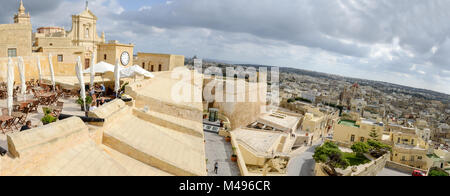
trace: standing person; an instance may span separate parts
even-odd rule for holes
[[[218,162],[215,162],[214,169],[214,173],[217,174],[218,174]]]

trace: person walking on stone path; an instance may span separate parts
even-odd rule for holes
[[[217,174],[218,174],[218,162],[215,162],[214,169],[214,173]]]

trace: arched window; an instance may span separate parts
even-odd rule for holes
[[[145,62],[142,63],[142,68],[145,69]]]
[[[86,38],[89,38],[89,28],[86,28],[85,35]]]
[[[104,54],[104,60],[107,60],[107,54]]]

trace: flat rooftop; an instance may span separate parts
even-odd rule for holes
[[[203,104],[201,100],[198,102],[194,102],[192,94],[184,94],[185,97],[181,96],[183,94],[179,94],[179,92],[174,92],[177,97],[173,97],[172,92],[178,84],[180,85],[181,80],[172,78],[172,72],[154,72],[155,77],[146,81],[145,85],[135,91],[141,96],[148,97],[161,101],[165,103],[170,103],[174,105],[177,105],[188,108],[192,108],[198,110],[203,111]],[[199,87],[190,82],[184,82],[183,86],[192,90],[197,87],[198,92],[202,92],[202,82]],[[188,100],[186,101],[176,101],[179,100]]]
[[[273,113],[267,113],[260,116],[257,121],[264,124],[277,128],[283,128],[290,129],[294,127],[300,120],[300,117],[288,115],[289,114],[279,113],[275,113],[277,112]]]
[[[274,145],[282,135],[281,133],[270,132],[242,129],[238,129],[232,132],[238,141],[243,143],[259,153],[272,153],[272,148],[273,150]]]
[[[340,120],[338,124],[344,125],[346,126],[359,128],[361,126],[356,125],[356,122],[354,121],[344,120]]]

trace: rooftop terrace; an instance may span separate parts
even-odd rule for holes
[[[344,120],[340,120],[338,124],[344,125],[346,126],[359,128],[360,126],[355,124],[357,123],[354,121]]]

